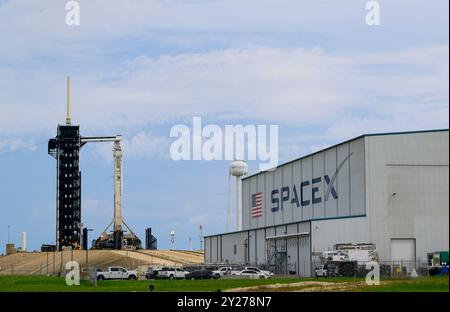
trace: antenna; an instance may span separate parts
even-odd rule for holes
[[[71,77],[67,76],[67,104],[66,121],[66,125],[69,126],[71,125],[70,108],[70,78]]]

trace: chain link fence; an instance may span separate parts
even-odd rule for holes
[[[281,268],[272,263],[266,263],[257,265],[246,263],[184,264],[171,264],[169,265],[153,264],[133,258],[125,258],[120,261],[110,260],[102,263],[96,262],[90,262],[88,253],[85,257],[74,257],[72,253],[68,252],[48,252],[45,257],[41,257],[34,262],[22,263],[7,263],[0,267],[0,275],[7,275],[18,276],[23,275],[46,276],[55,276],[64,277],[70,269],[66,270],[66,264],[70,261],[77,261],[79,265],[81,277],[83,279],[89,279],[89,273],[93,264],[97,269],[106,270],[111,266],[120,266],[130,270],[138,271],[139,278],[144,278],[146,273],[159,270],[163,267],[178,268],[182,268],[190,272],[203,269],[212,270],[216,270],[222,267],[231,267],[236,271],[240,271],[247,267],[257,267],[262,270],[273,272],[277,276],[290,276],[307,277],[308,275],[303,276],[297,273],[299,266],[296,262],[285,262]],[[415,261],[378,261],[380,277],[386,279],[390,279],[416,277],[426,277],[437,274],[441,274],[439,270],[434,267],[430,267],[427,259]],[[325,268],[327,276],[343,276],[363,278],[374,268],[367,266],[368,262],[344,261],[321,261],[317,260],[310,263],[301,263],[300,271],[309,272],[312,277],[316,276],[316,270]],[[351,265],[341,266],[343,262],[354,263]]]
[[[374,271],[374,263],[378,264],[380,277],[386,279],[397,279],[413,277],[426,277],[430,276],[430,270],[432,270],[426,260],[419,260],[417,261],[374,261],[368,262],[346,261],[328,261],[330,262],[319,261],[313,262],[313,275],[316,276],[354,277],[365,278],[369,272]]]
[[[380,277],[384,279],[401,279],[415,277],[428,277],[432,275],[441,274],[435,267],[430,267],[428,261],[424,259],[415,261],[377,261]],[[312,261],[310,277],[322,276],[365,278],[369,272],[373,271],[374,267],[372,262],[342,261]],[[246,263],[219,263],[206,265],[207,267],[215,270],[224,267],[230,267],[234,270],[238,271],[242,270],[246,267],[254,267],[275,273],[275,276],[281,276],[304,277],[297,273],[298,264],[290,262],[277,269],[276,265],[267,263],[255,265]],[[320,271],[316,276],[316,270],[323,269],[324,264],[326,273],[322,275]],[[304,272],[309,270],[309,263],[302,263],[305,267]],[[445,270],[442,272],[449,272]]]

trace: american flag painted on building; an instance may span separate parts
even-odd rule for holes
[[[253,194],[251,200],[252,205],[251,206],[251,212],[252,218],[256,218],[262,216],[263,212],[262,203],[262,193],[260,192]]]

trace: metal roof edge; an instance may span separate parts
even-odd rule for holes
[[[399,135],[406,135],[411,134],[426,133],[450,131],[447,129],[442,129],[418,130],[413,131],[393,132],[380,133],[364,134],[344,141],[330,146],[326,148],[317,151],[300,157],[281,164],[274,168],[266,171],[260,171],[250,175],[244,177],[240,180],[245,180],[266,172],[273,171],[281,167],[302,159],[309,157],[314,155],[328,150],[350,142],[355,141],[362,138],[376,136]]]

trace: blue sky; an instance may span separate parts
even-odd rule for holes
[[[54,242],[55,198],[55,161],[47,153],[47,140],[56,134],[56,125],[65,121],[65,77],[70,74],[72,82],[72,117],[84,136],[124,134],[124,216],[127,223],[143,238],[145,227],[152,226],[160,248],[170,248],[169,232],[177,231],[177,248],[188,248],[188,238],[192,236],[195,248],[199,248],[198,225],[203,224],[205,235],[226,231],[227,161],[174,161],[169,158],[170,128],[177,123],[190,124],[194,115],[203,117],[204,123],[229,124],[279,124],[279,161],[286,161],[364,133],[443,128],[448,128],[449,82],[448,1],[380,1],[381,25],[369,27],[365,22],[365,0],[336,1],[238,0],[145,1],[139,0],[119,1],[81,0],[81,25],[69,27],[65,23],[65,1],[56,0],[16,1],[0,0],[0,7],[0,236],[1,252],[7,240],[7,224],[11,225],[11,241],[20,245],[20,233],[27,230],[30,249],[38,249],[41,244]],[[112,165],[111,144],[83,146],[81,165],[83,178],[82,205],[82,221],[94,230],[96,237],[112,219]],[[257,163],[250,162],[251,173],[258,169]]]

